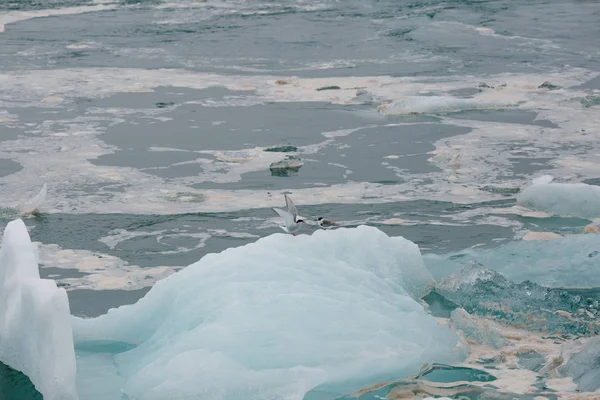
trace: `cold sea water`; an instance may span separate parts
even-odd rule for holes
[[[281,220],[270,207],[283,207],[286,192],[309,222],[300,233],[308,235],[319,228],[313,220],[322,215],[349,229],[364,224],[417,243],[427,266],[438,281],[462,268],[493,268],[506,278],[491,277],[493,286],[458,294],[447,280],[426,299],[436,317],[445,318],[458,305],[478,317],[497,319],[512,350],[495,352],[472,339],[473,350],[461,367],[433,366],[419,376],[437,376],[427,388],[402,375],[403,384],[366,388],[361,398],[400,398],[402,390],[419,386],[422,395],[485,397],[491,392],[552,399],[580,395],[597,389],[543,365],[565,345],[577,348],[579,337],[594,335],[600,287],[600,238],[583,230],[600,216],[600,195],[594,194],[600,178],[600,2],[592,0],[545,1],[301,0],[0,0],[0,229],[15,218],[22,218],[39,250],[40,274],[66,289],[72,315],[95,318],[112,308],[137,302],[157,282],[212,253],[243,246],[280,231]],[[557,183],[586,183],[585,192],[561,185],[551,207],[543,202],[555,198],[552,191],[531,201],[517,201],[534,179],[551,174]],[[551,313],[589,313],[580,325],[551,320],[540,328],[513,315],[549,309]],[[2,386],[15,398],[35,398],[26,382],[5,366]],[[36,214],[23,216],[19,205],[36,195],[46,183],[48,193]],[[499,313],[477,303],[478,296],[492,302],[508,297],[516,299]],[[440,389],[434,382],[475,382],[467,391]],[[523,311],[531,290],[545,292],[542,300]],[[466,364],[479,366],[479,375],[472,375]]]

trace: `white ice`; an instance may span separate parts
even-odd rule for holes
[[[39,209],[45,200],[47,195],[47,184],[44,184],[42,188],[38,194],[34,197],[30,199],[22,204],[18,206],[18,208],[20,215],[24,215],[31,214],[39,210]]]
[[[519,282],[530,280],[543,286],[552,287],[600,287],[600,273],[598,273],[598,265],[600,258],[600,248],[598,244],[598,235],[591,235],[581,235],[538,241],[520,241],[489,249],[469,249],[455,253],[440,255],[430,254],[423,256],[427,267],[436,279],[459,271],[470,261],[476,261],[488,268],[496,270],[512,281]]]
[[[521,206],[558,215],[593,219],[600,216],[600,187],[598,186],[581,183],[556,183],[552,182],[552,177],[546,175],[535,180],[517,196],[517,203]]]
[[[68,299],[65,290],[57,288],[54,281],[40,278],[37,261],[37,250],[31,242],[26,226],[20,219],[9,223],[5,229],[0,254],[0,361],[9,366],[26,374],[46,400],[72,400],[77,399],[75,388],[75,357]]]
[[[144,400],[198,398],[217,399],[302,399],[305,393],[319,385],[343,382],[340,394],[353,383],[373,383],[379,378],[406,377],[417,372],[424,362],[453,362],[463,357],[456,332],[438,324],[416,300],[426,293],[433,281],[423,263],[419,249],[415,244],[401,237],[392,238],[373,227],[360,226],[297,236],[274,234],[247,245],[206,256],[196,263],[160,281],[136,304],[110,310],[107,314],[93,319],[73,318],[73,330],[78,349],[94,343],[125,343],[136,346],[130,350],[91,359],[89,353],[80,359],[87,371],[102,371],[107,374],[118,373],[128,397]],[[102,386],[102,382],[83,373],[77,378],[89,393],[94,391],[94,385]]]
[[[410,96],[388,103],[384,103],[379,106],[379,111],[386,115],[422,114],[429,113],[444,113],[457,112],[471,110],[484,110],[505,108],[510,106],[510,104],[482,101],[471,99],[464,99],[448,96]]]
[[[5,25],[29,19],[55,16],[79,14],[90,12],[110,10],[117,7],[114,5],[105,5],[99,4],[92,6],[79,6],[44,10],[22,11],[5,11],[0,14],[0,33],[5,32]]]

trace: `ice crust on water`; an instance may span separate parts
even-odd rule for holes
[[[76,369],[68,299],[65,290],[57,288],[54,281],[40,278],[37,262],[37,251],[31,241],[25,224],[19,219],[11,222],[5,228],[0,254],[0,361],[26,374],[46,400],[76,400],[75,377]]]
[[[248,245],[205,256],[200,261],[158,282],[139,303],[110,310],[107,314],[93,319],[72,318],[76,344],[112,341],[136,345],[133,349],[114,355],[111,363],[126,380],[124,394],[143,400],[196,398],[225,399],[302,399],[305,393],[322,384],[414,375],[425,362],[453,362],[463,357],[456,332],[439,325],[416,300],[428,291],[433,281],[422,261],[419,249],[415,244],[401,237],[390,238],[376,228],[361,226],[296,236],[275,234]]]
[[[523,190],[517,197],[517,204],[528,208],[558,215],[586,218],[592,219],[600,216],[600,187],[583,183],[555,183],[550,175],[546,175],[533,180],[532,184]]]
[[[598,268],[600,261],[600,242],[596,235],[579,235],[540,241],[520,241],[511,243],[491,249],[470,249],[444,255],[426,255],[423,260],[436,280],[448,274],[457,272],[470,262],[481,263],[486,267],[499,272],[511,280],[518,283],[528,280],[547,287],[579,288],[600,287],[600,275]]]

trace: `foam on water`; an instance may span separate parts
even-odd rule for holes
[[[59,278],[55,278],[56,282],[64,286],[66,290],[77,290],[81,289],[96,290],[136,290],[151,286],[157,281],[170,275],[183,267],[172,266],[142,267],[132,265],[115,256],[86,250],[76,250],[64,249],[55,244],[44,244],[38,243],[40,268],[52,267],[67,270],[76,270],[84,276]]]
[[[356,88],[369,93],[374,101],[372,107],[404,98],[416,99],[415,107],[404,104],[403,112],[440,113],[439,99],[448,100],[456,111],[492,104],[514,104],[520,109],[538,113],[538,119],[548,119],[558,127],[467,120],[447,114],[442,120],[444,124],[468,128],[471,132],[438,140],[429,162],[443,170],[419,174],[417,179],[406,170],[389,166],[402,183],[393,185],[347,181],[324,187],[293,190],[294,199],[305,204],[402,201],[408,199],[427,199],[470,203],[506,197],[480,188],[510,179],[511,187],[525,186],[528,177],[514,174],[512,170],[515,160],[540,158],[546,160],[543,166],[560,178],[575,170],[582,176],[595,176],[598,152],[589,149],[599,147],[594,134],[600,124],[600,117],[596,111],[571,100],[585,93],[575,86],[595,76],[593,72],[572,68],[545,75],[523,74],[504,74],[486,77],[434,77],[408,78],[384,77],[306,78],[263,76],[225,76],[173,70],[91,68],[0,73],[4,103],[18,101],[21,105],[63,110],[82,98],[99,98],[121,93],[146,92],[161,86],[178,86],[196,89],[219,86],[246,93],[212,106],[246,105],[273,102],[323,102],[352,105],[365,104]],[[0,157],[11,158],[23,165],[22,171],[2,178],[4,202],[19,203],[25,195],[22,183],[41,176],[53,189],[53,198],[48,200],[49,205],[64,212],[122,212],[163,214],[205,211],[228,211],[271,206],[272,201],[264,193],[251,190],[191,189],[193,184],[210,181],[223,183],[239,181],[245,173],[266,170],[277,156],[260,151],[258,147],[229,151],[213,149],[198,155],[214,157],[214,161],[203,157],[186,163],[199,163],[205,171],[197,176],[165,179],[138,169],[93,165],[89,160],[118,150],[100,141],[106,125],[124,122],[137,113],[157,119],[169,118],[170,108],[122,109],[93,108],[85,116],[59,121],[46,121],[34,126],[25,126],[13,118],[5,124],[37,135],[3,142]],[[339,140],[359,127],[323,133],[327,140],[300,149],[305,155],[330,146],[340,146]],[[489,85],[469,99],[448,97],[453,90],[477,87],[482,79]],[[384,115],[377,115],[373,107],[371,116],[374,126],[392,126]],[[547,80],[561,86],[561,90],[546,90],[530,83]],[[98,192],[83,192],[80,187],[99,186]],[[30,81],[31,91],[15,84],[22,81]],[[57,149],[65,155],[59,159],[48,149]],[[339,86],[340,90],[316,90],[331,85]],[[104,185],[119,187],[120,191],[103,189]],[[70,176],[69,185],[62,180],[60,176]],[[49,97],[62,100],[49,102]]]

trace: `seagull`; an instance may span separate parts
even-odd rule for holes
[[[322,218],[324,217],[320,217],[315,221],[317,221],[319,226],[324,229],[329,229],[339,225],[335,222],[327,219]]]
[[[296,232],[301,228],[301,224],[306,222],[302,218],[298,218],[296,208],[294,204],[290,198],[285,194],[286,205],[286,209],[272,208],[276,213],[284,219],[285,226],[280,226],[285,232],[296,236],[295,232]]]

